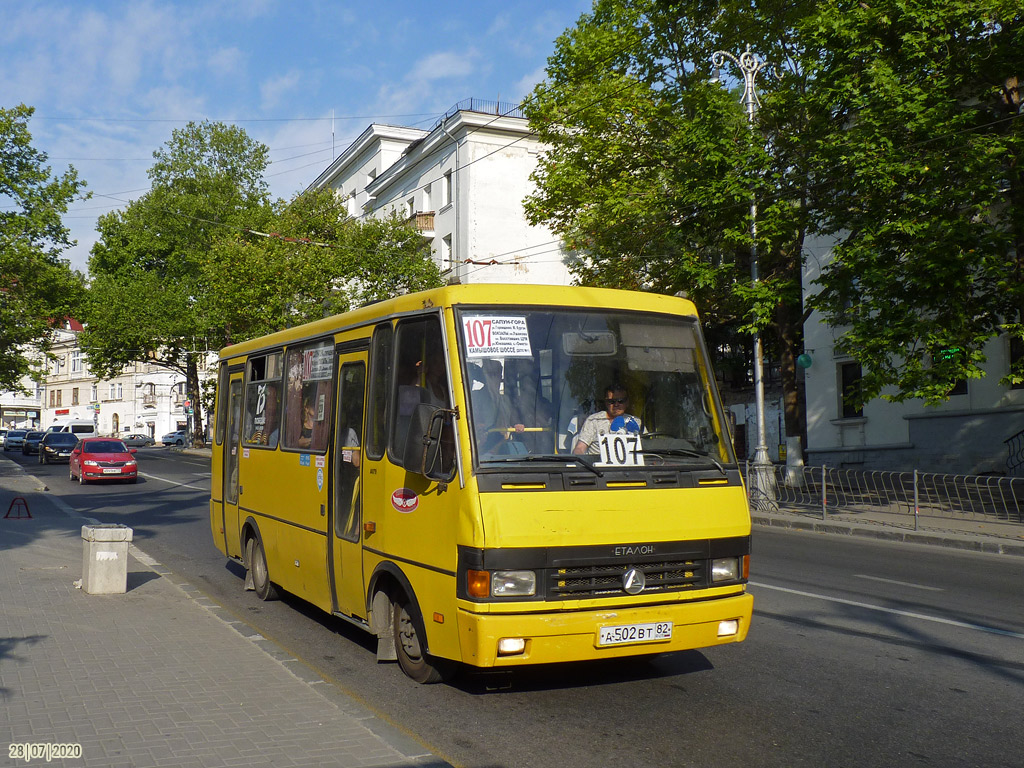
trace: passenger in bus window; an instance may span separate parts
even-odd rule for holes
[[[307,395],[303,402],[303,418],[301,431],[297,444],[299,448],[309,448],[312,442],[315,414],[315,407],[311,395]]]
[[[547,430],[551,427],[554,411],[552,404],[540,394],[540,375],[535,363],[531,358],[512,361],[515,374],[515,386],[512,396],[512,416],[509,425],[518,433],[535,429]],[[532,453],[554,450],[553,440],[550,436],[546,439],[543,433],[532,432],[521,437]]]
[[[575,454],[599,453],[599,438],[603,435],[612,432],[613,421],[621,417],[623,421],[623,430],[640,433],[642,426],[638,418],[627,413],[629,398],[623,385],[613,382],[605,388],[604,410],[595,413],[586,418],[580,430],[573,450]]]
[[[513,409],[510,399],[501,392],[502,366],[500,361],[493,359],[484,359],[482,363],[482,387],[472,391],[473,416],[479,449],[483,452],[488,452],[508,436],[506,428],[513,426]]]

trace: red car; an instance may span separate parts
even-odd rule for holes
[[[137,483],[138,473],[137,465],[134,455],[137,450],[128,448],[121,439],[96,437],[80,439],[69,457],[69,478],[73,481],[77,478],[81,485],[93,480],[121,480],[133,483]]]

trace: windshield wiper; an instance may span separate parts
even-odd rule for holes
[[[532,454],[520,454],[514,455],[483,459],[479,460],[481,464],[498,463],[543,462],[573,462],[593,473],[599,477],[603,477],[603,473],[580,455],[572,454],[546,454],[542,455]]]
[[[679,448],[667,448],[662,450],[654,449],[639,449],[639,452],[645,455],[687,456],[706,459],[713,463],[716,468],[725,476],[727,472],[722,464],[712,455],[708,453],[691,449]]]

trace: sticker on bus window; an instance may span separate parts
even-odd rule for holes
[[[532,357],[532,353],[526,317],[505,316],[470,315],[462,318],[467,357]]]

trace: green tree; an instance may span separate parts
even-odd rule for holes
[[[247,227],[259,227],[273,217],[263,173],[267,166],[268,148],[250,138],[241,128],[203,121],[173,131],[169,141],[153,154],[155,161],[149,172],[152,189],[125,209],[99,218],[99,236],[90,260],[91,282],[85,316],[86,329],[81,337],[92,370],[102,376],[114,376],[131,362],[148,362],[185,375],[190,401],[200,402],[198,362],[208,346],[225,336],[207,310],[210,286],[205,283],[203,265],[218,239]],[[196,409],[195,435],[202,435],[202,416]]]
[[[33,147],[28,124],[34,110],[24,104],[10,109],[0,108],[0,269],[0,389],[21,389],[23,377],[31,373],[39,361],[33,359],[31,350],[47,351],[51,332],[57,322],[75,316],[83,293],[83,279],[60,254],[73,244],[61,218],[70,203],[85,185],[72,167],[60,176],[53,176],[46,155]]]
[[[822,126],[802,109],[797,97],[809,85],[794,60],[800,46],[793,29],[812,7],[807,1],[785,4],[670,2],[659,0],[596,0],[594,8],[558,39],[542,82],[525,105],[532,129],[549,145],[534,176],[538,190],[525,204],[531,221],[548,224],[580,258],[574,268],[579,282],[669,293],[685,292],[699,304],[712,346],[721,351],[744,345],[752,328],[759,328],[780,357],[786,401],[786,433],[797,437],[805,432],[794,358],[802,351],[801,275],[803,243],[811,225],[804,141]],[[761,75],[762,109],[752,126],[740,103],[735,78],[723,80],[732,90],[712,80],[711,59],[717,49],[739,54],[749,44],[784,76],[780,80]],[[757,201],[759,283],[751,283],[751,198]]]
[[[835,236],[834,260],[823,276],[814,303],[831,323],[843,329],[837,348],[857,358],[864,370],[859,400],[923,398],[932,403],[944,400],[957,380],[982,377],[983,345],[1001,332],[1024,339],[1024,122],[1021,112],[1020,78],[1024,75],[1024,12],[1018,0],[873,0],[867,2],[823,2],[802,32],[822,54],[811,62],[815,87],[804,97],[807,109],[828,114],[840,129],[821,138],[813,149],[820,187],[817,194],[821,227]],[[1005,382],[1024,382],[1024,370],[1017,367]]]
[[[288,203],[278,200],[268,233],[225,233],[208,253],[202,265],[202,279],[208,290],[205,303],[208,317],[224,332],[219,342],[226,345],[347,310],[367,302],[440,285],[439,271],[430,256],[429,242],[410,225],[396,217],[359,221],[348,217],[342,200],[330,189],[304,192]]]

